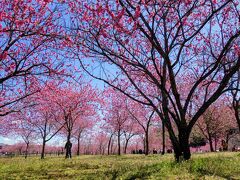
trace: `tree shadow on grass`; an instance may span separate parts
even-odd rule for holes
[[[213,176],[228,179],[234,179],[234,176],[239,174],[240,172],[236,172],[230,168],[229,170],[229,167],[231,167],[231,163],[230,163],[232,159],[231,157],[227,157],[221,158],[222,157],[218,157],[214,158],[204,158],[192,160],[186,163],[189,163],[188,167],[189,165],[188,172],[198,176],[199,177],[203,177],[207,175],[209,176]]]

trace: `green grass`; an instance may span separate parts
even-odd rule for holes
[[[0,179],[65,179],[130,179],[182,179],[186,180],[191,179],[240,179],[240,153],[207,153],[205,154],[196,154],[192,155],[192,159],[186,162],[178,163],[180,164],[175,163],[172,155],[148,155],[150,156],[138,155],[108,156],[87,156],[73,157],[73,159],[65,159],[62,157],[48,157],[44,160],[40,160],[39,157],[31,157],[25,160],[23,157],[5,158],[0,158]]]

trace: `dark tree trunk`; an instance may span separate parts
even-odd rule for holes
[[[44,159],[45,153],[45,147],[47,140],[46,142],[47,130],[47,124],[48,122],[46,118],[45,120],[43,132],[42,141],[43,139],[42,148],[41,155],[41,159]]]
[[[163,120],[162,123],[162,150],[161,154],[164,155],[165,153],[165,126]]]
[[[118,155],[121,155],[121,148],[120,135],[120,130],[118,130]]]
[[[41,155],[41,159],[44,159],[45,155],[45,147],[46,143],[45,138],[43,141]]]
[[[211,135],[210,134],[209,139],[210,151],[213,152],[214,152],[213,143]]]
[[[236,100],[235,101],[233,106],[234,108],[235,119],[236,118],[239,130],[240,133],[240,111],[239,113],[240,109],[240,102]]]
[[[173,146],[175,157],[176,162],[180,162],[184,160],[189,160],[191,156],[189,142],[189,132],[187,128],[181,128],[183,129],[179,129],[179,135],[178,139],[175,137],[173,133],[169,133],[171,141]]]
[[[167,105],[168,107],[168,100],[167,95],[165,91],[162,91],[163,101],[163,109],[164,113],[167,118],[168,119],[169,119],[168,114]],[[166,154],[165,153],[165,125],[162,119],[162,155]],[[166,83],[167,75],[167,69],[166,71],[167,65],[165,61],[164,60],[163,69],[163,76],[162,83],[165,87]]]
[[[182,131],[180,131],[179,141],[181,149],[183,155],[183,159],[186,160],[190,159],[191,156],[189,142],[189,134],[185,129]]]
[[[110,155],[111,154],[113,154],[114,148],[113,150],[114,142],[113,140],[115,139],[111,140]]]
[[[71,147],[70,146],[66,146],[66,154],[65,158],[71,158]],[[71,132],[69,130],[67,138],[67,143],[70,143],[71,136]]]
[[[180,150],[179,141],[178,143],[175,139],[173,140],[171,136],[170,137],[172,144],[174,152],[174,155],[176,162],[180,162],[180,158],[182,155],[181,148]]]
[[[65,147],[66,150],[65,157],[67,160],[69,152],[69,149],[66,145],[66,149]]]
[[[124,148],[124,154],[127,154],[127,148],[129,140],[127,137]]]
[[[25,160],[28,156],[29,143],[26,143],[25,156]]]
[[[82,131],[82,130],[80,127],[78,130],[77,143],[77,156],[81,155],[80,154],[80,142]]]
[[[79,157],[80,153],[80,138],[78,138],[77,142],[78,140],[77,149],[77,154]]]
[[[110,148],[113,134],[111,134],[111,135],[108,142],[108,155],[110,155]]]
[[[145,132],[145,155],[148,155],[149,153],[149,141],[148,128],[147,129]]]
[[[178,137],[176,136],[171,124],[167,113],[165,113],[166,115],[166,119],[164,119],[164,124],[168,131],[170,140],[171,140],[172,145],[176,162],[179,162],[183,160],[189,160],[191,157],[190,147],[189,142],[189,138],[191,130],[191,127],[190,127],[185,123],[179,124],[178,129]]]
[[[211,133],[210,133],[208,125],[207,126],[207,136],[209,141],[210,149],[211,152],[214,152],[213,143],[213,139],[211,138],[213,138]]]

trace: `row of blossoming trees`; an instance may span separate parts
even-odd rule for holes
[[[63,87],[57,85],[54,82],[45,84],[40,92],[28,97],[21,101],[19,104],[25,108],[4,117],[4,121],[2,135],[22,140],[26,145],[18,144],[9,147],[7,145],[4,151],[8,152],[19,153],[20,148],[27,158],[29,153],[41,154],[41,158],[44,158],[45,150],[49,153],[53,152],[58,153],[63,153],[65,142],[72,142],[74,145],[73,153],[77,155],[84,154],[116,154],[137,152],[140,148],[147,155],[155,150],[159,153],[159,149],[163,155],[166,149],[172,149],[172,145],[169,138],[169,135],[164,132],[164,127],[161,121],[152,109],[147,106],[144,106],[132,100],[121,93],[111,88],[106,89],[102,92],[93,89],[89,83],[77,88],[70,85]],[[228,144],[229,140],[237,135],[236,130],[237,126],[233,109],[230,108],[231,103],[227,99],[223,99],[212,105],[199,119],[190,138],[190,143],[200,143],[193,139],[198,138],[204,139],[204,144],[197,144],[193,147],[209,144],[209,151],[215,151],[223,146],[219,143],[223,140]],[[57,140],[63,143],[58,143],[54,145]]]
[[[26,155],[31,138],[37,133],[42,142],[42,150],[41,157],[43,158],[46,143],[56,136],[60,138],[64,135],[68,143],[74,137],[77,142],[77,152],[80,153],[82,138],[89,153],[93,147],[102,153],[116,151],[119,155],[122,150],[126,153],[129,146],[136,144],[141,140],[146,154],[150,151],[149,144],[156,144],[161,141],[161,148],[164,154],[165,144],[172,146],[177,162],[181,159],[187,160],[191,157],[190,148],[190,138],[197,131],[209,142],[211,151],[218,140],[224,138],[227,142],[234,133],[230,130],[240,126],[239,113],[239,101],[240,37],[239,23],[240,13],[238,0],[226,0],[222,1],[212,0],[147,1],[123,0],[98,1],[70,0],[61,1],[45,0],[2,0],[0,4],[0,39],[1,99],[0,110],[1,134],[16,134],[22,137],[26,144]],[[83,72],[79,72],[80,68],[89,76],[104,82],[109,86],[100,91],[84,80]]]

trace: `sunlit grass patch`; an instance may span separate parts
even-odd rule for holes
[[[106,156],[96,156],[98,155],[91,156],[83,155],[79,157],[74,157],[71,159],[65,159],[62,157],[48,157],[44,160],[40,160],[39,157],[31,157],[25,160],[23,157],[5,158],[0,158],[0,179],[240,179],[240,158],[239,153],[207,153],[203,154],[194,154],[191,160],[180,163],[175,163],[172,155],[151,155],[147,156],[141,155]]]

